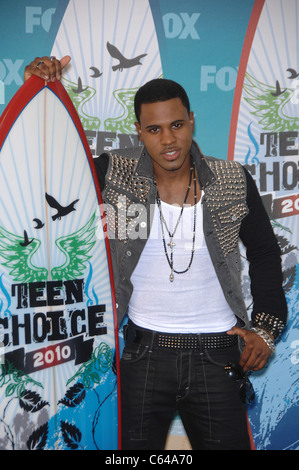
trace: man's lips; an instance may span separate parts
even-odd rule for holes
[[[178,149],[172,149],[170,150],[166,150],[162,152],[163,157],[167,159],[168,160],[173,160],[175,159],[179,156],[180,152]]]

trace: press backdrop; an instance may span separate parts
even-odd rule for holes
[[[281,337],[274,356],[265,371],[251,375],[256,391],[256,402],[248,408],[249,420],[256,449],[294,450],[299,448],[298,368],[299,358],[298,303],[298,233],[299,193],[298,189],[299,123],[299,0],[130,0],[13,0],[9,2],[0,0],[0,113],[23,82],[24,66],[37,56],[54,55],[59,58],[68,53],[73,59],[65,72],[63,81],[79,113],[94,157],[107,149],[138,145],[134,127],[133,99],[137,88],[150,79],[162,76],[176,80],[187,89],[196,119],[195,137],[204,153],[223,159],[235,159],[247,166],[258,186],[281,246],[285,287],[289,308],[288,325]],[[187,449],[189,445],[180,421],[175,418],[167,444],[168,448]],[[244,293],[249,310],[251,302],[246,262],[244,258],[243,281]]]

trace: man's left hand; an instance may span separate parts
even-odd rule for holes
[[[262,369],[266,364],[271,356],[271,352],[268,346],[262,338],[254,332],[250,330],[243,329],[238,327],[234,327],[226,333],[232,336],[236,334],[243,338],[245,343],[245,347],[241,356],[240,361],[240,365],[243,367],[244,371],[256,371]]]

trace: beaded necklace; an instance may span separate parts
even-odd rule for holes
[[[167,225],[164,217],[162,212],[161,201],[158,191],[157,192],[156,200],[159,210],[161,226],[162,238],[165,255],[171,270],[169,278],[170,283],[174,281],[174,273],[179,274],[183,274],[187,272],[191,267],[193,261],[195,249],[196,222],[197,214],[197,197],[196,180],[195,165],[193,159],[190,169],[190,175],[189,182],[187,190],[181,210],[177,221],[175,226],[173,232],[171,233]],[[174,248],[176,245],[173,240],[177,229],[182,218],[184,208],[191,188],[192,178],[193,176],[194,190],[194,205],[193,228],[193,237],[191,253],[190,260],[188,265],[186,269],[182,271],[178,271],[174,269],[174,261],[173,257],[174,253]],[[166,247],[164,225],[168,233],[170,240]],[[170,251],[170,256],[168,255],[167,246],[169,247]]]

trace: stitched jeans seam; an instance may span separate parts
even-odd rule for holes
[[[144,417],[144,411],[146,399],[146,392],[148,379],[149,373],[149,366],[152,352],[150,349],[148,356],[146,374],[144,384],[143,397],[142,406],[141,417],[140,434],[140,438],[141,440],[143,435]]]
[[[211,415],[211,409],[210,405],[209,394],[207,385],[206,374],[204,365],[203,356],[202,355],[200,356],[201,360],[202,368],[206,394],[207,400],[208,417],[209,421],[209,432],[210,440],[212,440],[212,434]]]

